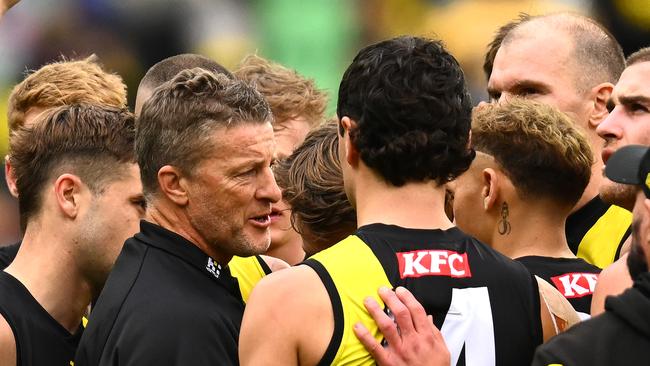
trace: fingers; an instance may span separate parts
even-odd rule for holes
[[[402,301],[396,294],[396,293],[386,287],[380,287],[379,291],[379,295],[395,317],[395,321],[403,336],[407,336],[415,332],[415,328],[412,320],[412,316],[409,310]]]
[[[395,291],[395,293],[398,298],[405,306],[408,310],[411,319],[410,319],[417,332],[430,332],[432,327],[435,328],[426,313],[425,309],[409,290],[403,287],[398,287]],[[398,322],[400,329],[403,325]]]
[[[387,361],[387,352],[365,327],[359,322],[354,325],[354,332],[357,337],[366,349],[379,365]]]
[[[369,297],[364,300],[364,305],[374,320],[377,324],[378,328],[388,343],[391,344],[397,345],[401,343],[401,338],[393,320],[387,315],[376,301],[373,298]]]

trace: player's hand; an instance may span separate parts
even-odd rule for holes
[[[363,302],[366,308],[377,324],[388,344],[384,348],[361,323],[355,324],[354,329],[356,335],[366,349],[380,366],[399,366],[403,365],[420,366],[429,366],[450,365],[450,355],[440,331],[433,325],[432,317],[427,315],[423,307],[407,289],[399,286],[394,292],[382,286],[379,290],[379,295],[395,317],[395,322],[386,314],[375,300],[369,297]]]

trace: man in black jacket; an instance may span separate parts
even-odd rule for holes
[[[633,214],[632,246],[627,262],[634,285],[620,296],[607,298],[605,305],[605,313],[576,326],[565,333],[554,338],[537,350],[533,364],[540,365],[562,364],[566,366],[573,365],[608,365],[620,363],[623,354],[626,364],[640,364],[646,362],[646,351],[650,345],[650,277],[648,270],[650,247],[650,147],[639,145],[631,145],[619,149],[609,160],[605,172],[608,178],[615,182],[636,185],[641,188],[637,193]]]

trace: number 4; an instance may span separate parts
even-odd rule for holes
[[[463,346],[465,347],[465,365],[493,366],[496,364],[495,355],[495,345],[491,306],[487,286],[478,288],[452,289],[452,300],[446,317],[442,327],[441,332],[451,355],[451,365],[457,365]]]

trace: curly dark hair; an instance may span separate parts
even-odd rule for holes
[[[435,179],[438,184],[444,184],[467,170],[476,153],[468,146],[472,104],[465,82],[463,72],[455,58],[445,50],[440,41],[410,36],[403,36],[374,44],[362,49],[345,72],[340,85],[337,110],[339,118],[349,117],[357,124],[350,130],[350,137],[363,162],[394,186],[401,186],[409,182],[421,182]]]

